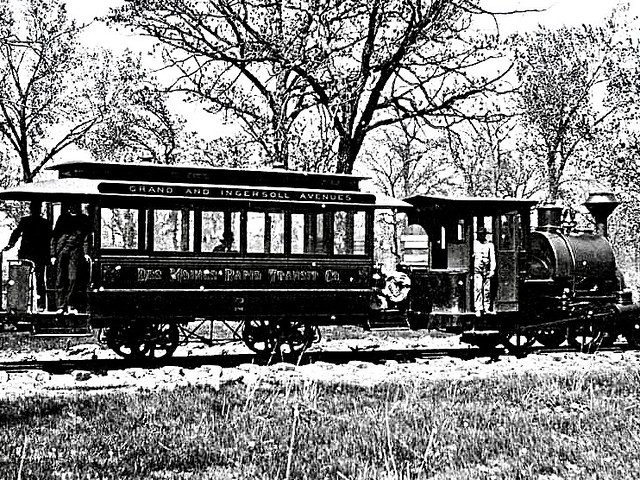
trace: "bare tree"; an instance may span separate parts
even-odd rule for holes
[[[245,140],[251,139],[269,159],[289,166],[291,137],[299,134],[312,117],[325,116],[337,142],[334,171],[350,173],[366,139],[376,129],[413,120],[440,127],[444,116],[462,117],[468,114],[468,100],[499,90],[509,64],[487,78],[485,65],[500,56],[494,49],[492,39],[478,37],[470,28],[472,15],[483,13],[476,0],[429,0],[422,2],[403,0],[331,0],[322,2],[297,0],[269,2],[246,0],[217,0],[206,2],[191,0],[146,0],[129,3],[113,12],[110,19],[158,40],[167,67],[176,68],[179,74],[171,89],[188,93],[194,99],[204,101],[211,112],[224,114],[226,118],[241,124]]]
[[[445,133],[447,148],[451,163],[461,180],[464,193],[472,196],[529,197],[543,189],[543,177],[540,163],[536,156],[531,155],[527,143],[522,141],[528,137],[519,128],[518,119],[512,115],[495,116],[492,121],[477,121],[469,120],[447,129]]]
[[[364,168],[372,174],[372,179],[377,190],[386,195],[400,199],[419,194],[443,193],[453,185],[452,170],[448,161],[444,143],[439,135],[434,138],[425,137],[422,129],[414,123],[402,123],[379,131],[380,136],[371,142],[370,148],[366,148],[363,157]],[[403,229],[404,215],[395,211],[383,211],[378,214],[377,219],[380,235],[376,235],[378,241],[376,245],[378,257],[382,257],[381,251],[386,250],[398,259],[400,251],[400,235]]]
[[[66,148],[84,136],[99,120],[100,112],[92,111],[89,105],[81,100],[91,94],[78,82],[71,82],[72,78],[82,78],[82,54],[77,38],[81,28],[68,19],[64,3],[59,1],[31,0],[24,2],[22,16],[12,10],[14,3],[7,0],[0,0],[1,31],[0,36],[0,138],[20,161],[22,179],[26,182],[31,182],[44,166]]]

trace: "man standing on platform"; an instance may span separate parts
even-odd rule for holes
[[[62,203],[62,213],[58,219],[54,228],[51,243],[51,263],[56,266],[56,300],[59,313],[76,313],[85,309],[86,299],[86,282],[88,278],[87,272],[89,255],[89,240],[92,228],[88,217],[82,214],[79,203]]]
[[[496,261],[495,252],[493,244],[487,241],[487,231],[483,226],[477,230],[477,239],[474,243],[474,294],[475,298],[474,307],[476,316],[481,316],[484,312],[492,313],[491,308],[491,279],[495,273],[496,265]]]
[[[18,223],[17,227],[12,232],[7,245],[4,249],[4,252],[14,247],[20,237],[22,238],[20,247],[18,253],[18,258],[32,261],[34,264],[36,279],[37,304],[39,310],[44,310],[46,306],[45,268],[49,254],[49,245],[51,237],[51,227],[49,221],[41,216],[41,208],[42,206],[40,201],[32,201],[30,204],[30,215],[21,218]]]

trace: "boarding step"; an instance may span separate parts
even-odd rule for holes
[[[89,323],[89,317],[85,314],[72,315],[62,314],[43,314],[34,319],[33,326],[33,334],[36,336],[89,336],[93,333]]]
[[[381,311],[377,318],[370,318],[367,322],[366,329],[373,331],[401,331],[410,329],[407,317],[406,312],[397,310],[387,310]]]
[[[91,337],[94,335],[92,331],[88,332],[84,332],[72,333],[38,333],[31,336],[39,338],[78,338]]]
[[[481,347],[494,347],[501,343],[503,338],[501,332],[497,330],[474,330],[470,331],[462,332],[460,339],[461,342]]]

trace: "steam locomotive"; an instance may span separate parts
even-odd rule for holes
[[[0,191],[0,200],[41,201],[46,205],[47,217],[54,223],[64,202],[81,203],[92,224],[90,259],[86,266],[86,310],[71,314],[59,311],[53,300],[56,284],[48,282],[46,310],[38,310],[32,262],[22,259],[8,261],[0,319],[5,331],[25,331],[35,335],[85,335],[99,329],[108,346],[123,357],[167,357],[187,341],[213,342],[201,326],[206,322],[220,322],[255,352],[266,355],[302,352],[318,338],[320,325],[358,325],[368,329],[384,328],[435,329],[460,334],[462,341],[483,347],[502,344],[516,351],[538,342],[551,348],[564,342],[589,352],[624,336],[633,347],[640,343],[640,309],[619,272],[606,230],[607,218],[618,203],[611,194],[592,194],[586,203],[596,220],[596,232],[570,231],[562,224],[561,208],[546,205],[537,209],[538,227],[532,231],[531,222],[535,201],[519,199],[465,198],[419,195],[401,201],[361,191],[359,176],[285,171],[86,162],[72,161],[53,166],[59,177]],[[406,212],[409,225],[402,234],[403,258],[394,271],[383,271],[374,261],[375,213],[383,208]],[[489,308],[478,309],[475,297],[480,283],[473,264],[479,250],[475,240],[481,230],[488,232],[495,270],[489,282]],[[219,249],[221,239],[231,242]]]
[[[511,199],[464,198],[453,199],[434,196],[418,196],[405,200],[413,206],[408,212],[410,226],[405,237],[405,260],[402,268],[408,272],[412,285],[404,301],[409,323],[414,328],[434,328],[461,334],[464,341],[480,346],[504,345],[513,350],[525,348],[537,341],[547,347],[557,347],[565,341],[583,351],[593,351],[601,346],[610,344],[622,334],[634,348],[640,343],[640,305],[632,301],[632,291],[626,287],[607,236],[607,218],[619,203],[611,193],[591,194],[585,204],[595,221],[595,231],[574,230],[562,221],[562,207],[555,205],[543,205],[537,208],[538,228],[530,229],[534,201]],[[480,314],[474,310],[474,277],[473,273],[474,243],[471,239],[478,230],[486,227],[490,230],[495,251],[496,273],[491,280],[492,308]]]

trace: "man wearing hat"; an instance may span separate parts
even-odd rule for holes
[[[89,218],[82,213],[80,204],[73,202],[64,202],[62,206],[62,212],[57,221],[53,231],[51,242],[51,262],[56,268],[56,300],[59,312],[70,313],[76,313],[84,310],[86,302],[86,286],[88,275],[86,271],[88,267],[90,237],[92,229]]]
[[[491,279],[495,272],[496,265],[495,252],[493,244],[487,241],[487,231],[484,227],[480,227],[477,232],[477,239],[474,243],[474,251],[473,255],[474,261],[474,307],[476,316],[480,316],[486,312],[491,313],[491,300],[490,296],[491,288]]]
[[[234,236],[233,231],[225,230],[221,239],[220,240],[220,244],[213,248],[213,252],[230,252],[234,251],[233,248],[234,240]]]

